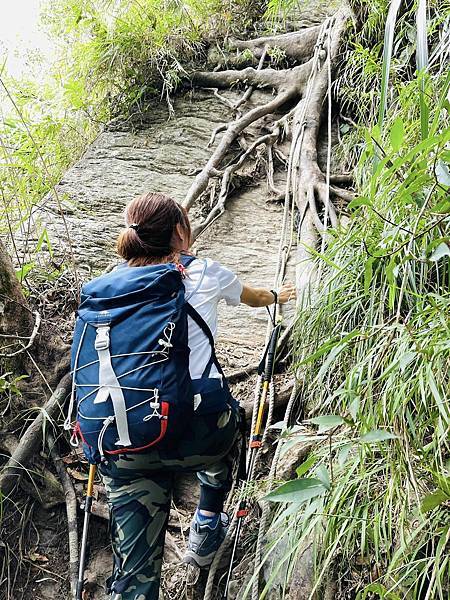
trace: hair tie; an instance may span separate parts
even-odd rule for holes
[[[138,231],[139,227],[139,225],[135,223],[133,223],[128,226],[128,227],[134,229],[136,231]]]

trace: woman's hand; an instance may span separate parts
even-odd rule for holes
[[[262,288],[253,288],[244,284],[241,296],[241,302],[252,307],[261,307],[268,306],[274,303],[275,300],[273,292]],[[281,286],[277,294],[277,299],[280,304],[284,304],[296,298],[296,291],[295,287],[292,283],[288,282]]]
[[[278,291],[278,304],[285,304],[291,300],[295,300],[297,298],[295,285],[291,282],[285,282]]]

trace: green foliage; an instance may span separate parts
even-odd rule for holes
[[[140,113],[148,108],[149,100],[157,94],[166,99],[171,108],[170,97],[186,75],[186,67],[204,57],[205,42],[223,36],[238,26],[245,25],[255,3],[248,0],[229,2],[222,0],[190,0],[183,2],[172,0],[53,0],[49,3],[46,19],[56,37],[66,40],[67,50],[64,59],[68,73],[66,84],[67,95],[75,98],[81,108],[91,111],[104,110],[107,105],[112,115]]]
[[[336,83],[336,90],[338,97],[344,108],[354,114],[357,120],[366,123],[369,119],[373,124],[377,118],[381,125],[387,104],[391,104],[402,87],[415,78],[417,71],[423,72],[427,63],[427,46],[433,49],[435,57],[443,52],[448,43],[443,27],[448,18],[450,7],[449,0],[438,0],[428,3],[427,11],[423,0],[397,0],[390,2],[383,0],[351,0],[351,4],[357,14],[358,21],[355,28],[349,32],[347,51],[343,57],[339,76]],[[430,60],[430,69],[434,74],[445,72],[445,60]]]
[[[9,395],[20,396],[21,394],[18,384],[20,381],[26,378],[26,376],[13,376],[12,373],[4,373],[0,375],[0,396],[4,397],[5,395]]]
[[[289,502],[302,503],[310,499],[323,494],[327,489],[321,480],[317,478],[299,478],[295,480],[289,481],[267,495],[265,499],[275,502]]]
[[[276,502],[271,529],[284,549],[282,560],[277,561],[270,580],[285,569],[288,581],[303,550],[313,542],[315,558],[315,591],[319,593],[329,575],[338,583],[338,597],[402,599],[446,599],[449,595],[449,446],[450,407],[448,403],[450,351],[450,180],[448,166],[450,159],[450,75],[444,62],[444,35],[439,26],[450,16],[449,3],[433,2],[428,11],[429,21],[416,30],[415,3],[401,3],[397,20],[392,20],[393,40],[388,49],[382,42],[389,3],[371,0],[352,3],[363,9],[362,29],[350,39],[349,61],[339,79],[338,94],[368,126],[362,126],[343,141],[347,148],[358,140],[357,198],[347,206],[353,216],[348,227],[331,232],[325,253],[317,258],[323,262],[321,286],[314,303],[298,315],[295,337],[296,370],[301,380],[303,400],[311,417],[307,423],[318,428],[305,434],[305,427],[281,433],[286,447],[309,441],[315,448],[297,472],[298,478],[271,492],[266,498]],[[321,480],[323,490],[307,500],[303,495],[304,481]],[[430,58],[427,63],[423,38],[425,27]],[[277,549],[277,542],[268,549],[266,561]],[[261,596],[269,593],[270,581]],[[329,477],[329,489],[323,484]]]
[[[0,234],[9,237],[11,250],[18,265],[17,276],[23,283],[38,265],[37,257],[44,249],[47,257],[52,258],[52,248],[47,230],[40,225],[39,213],[45,210],[50,203],[55,211],[54,186],[58,183],[66,169],[76,160],[98,131],[98,125],[92,122],[65,93],[65,89],[59,78],[53,78],[40,82],[32,80],[13,80],[4,73],[0,76],[0,104],[3,110],[3,117],[0,121],[0,182],[2,209],[0,213]],[[22,244],[16,244],[13,238],[22,240]],[[35,209],[40,203],[40,210]]]

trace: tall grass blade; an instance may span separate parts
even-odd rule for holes
[[[393,0],[390,5],[386,20],[383,52],[382,75],[380,101],[378,119],[378,123],[381,132],[387,105],[387,97],[388,93],[390,69],[392,58],[395,27],[397,20],[397,14],[402,0]]]
[[[425,92],[426,78],[426,74],[428,70],[428,51],[427,28],[427,0],[419,0],[416,16],[417,39],[416,48],[416,58],[419,83],[420,116],[421,132],[422,140],[428,136],[428,131],[429,109],[426,100]]]

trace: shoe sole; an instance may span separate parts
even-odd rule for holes
[[[191,550],[187,550],[183,558],[183,563],[191,565],[201,569],[206,569],[212,564],[216,551],[204,556],[200,556]]]
[[[204,557],[202,557],[193,552],[194,551],[187,550],[183,558],[183,563],[191,565],[201,569],[206,569],[210,567],[214,559],[216,552],[214,552]],[[218,569],[222,569],[228,566],[229,561],[230,557],[230,549],[227,549],[221,558],[218,565]]]

